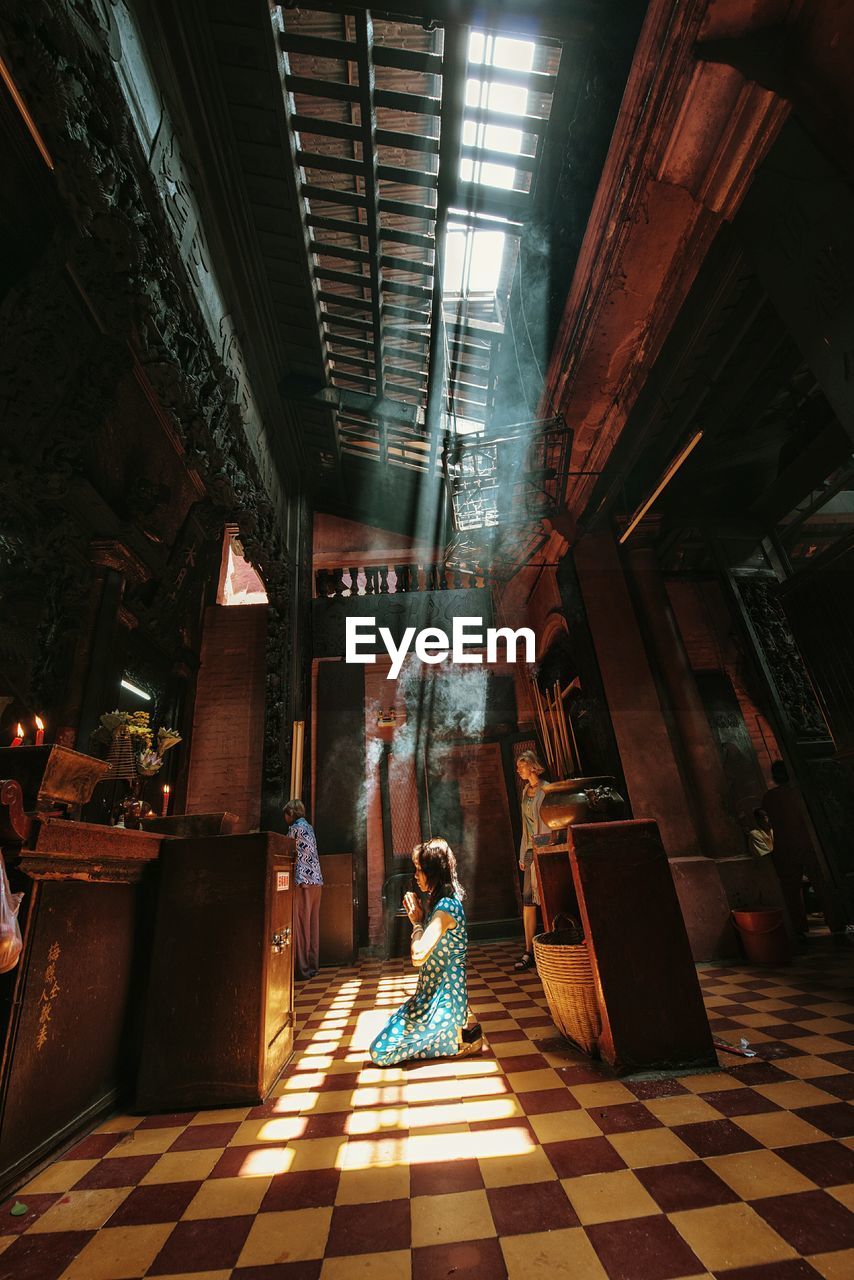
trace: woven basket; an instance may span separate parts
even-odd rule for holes
[[[594,1057],[599,1057],[598,1045],[601,1023],[589,954],[580,929],[576,926],[542,934],[534,938],[534,954],[537,968],[554,1022],[561,1034],[572,1041],[586,1053]]]

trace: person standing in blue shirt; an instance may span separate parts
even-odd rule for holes
[[[292,798],[284,808],[283,815],[288,827],[287,834],[296,840],[294,908],[294,928],[296,948],[296,976],[300,979],[308,979],[315,976],[319,967],[319,911],[323,880],[319,859],[315,832],[305,817],[305,808],[301,800]]]

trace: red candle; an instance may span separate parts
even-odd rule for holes
[[[23,736],[24,732],[22,724],[19,722],[17,726],[17,736],[15,736],[11,744],[12,747],[20,747],[23,742]]]
[[[38,746],[43,745],[45,728],[43,720],[36,714],[35,719],[36,728],[35,745]]]
[[[166,816],[168,811],[169,802],[171,789],[169,784],[163,784],[162,793],[161,816]]]

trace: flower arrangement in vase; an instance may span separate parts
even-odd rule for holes
[[[136,775],[146,778],[154,776],[162,767],[166,751],[181,742],[181,735],[173,728],[162,726],[155,731],[151,726],[149,713],[145,711],[130,712],[117,710],[102,714],[99,725],[93,734],[93,739],[112,748],[118,738],[128,739],[133,753],[134,769]]]

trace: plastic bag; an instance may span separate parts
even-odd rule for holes
[[[15,894],[11,892],[2,855],[0,855],[0,974],[10,971],[18,962],[22,948],[22,938],[18,918],[18,912],[24,895],[20,893]]]

